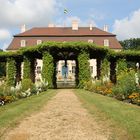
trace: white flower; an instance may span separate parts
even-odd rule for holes
[[[22,97],[26,97],[26,93],[25,92],[21,92]]]
[[[13,92],[15,92],[17,90],[13,87],[12,87],[9,89]]]

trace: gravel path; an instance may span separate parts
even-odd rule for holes
[[[44,106],[41,111],[36,114],[32,114],[31,116],[24,119],[19,125],[19,126],[7,133],[5,137],[2,139],[7,140],[105,140],[109,139],[109,133],[105,134],[104,130],[102,128],[93,118],[87,111],[87,110],[83,108],[80,102],[75,95],[72,90],[65,89],[67,90],[59,90],[57,95],[50,100],[47,105]]]

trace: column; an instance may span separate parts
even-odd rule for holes
[[[21,80],[21,61],[17,61],[16,59],[16,84],[20,82]]]
[[[77,58],[75,61],[76,63],[75,76],[76,87],[78,87],[79,83],[79,64]]]
[[[33,57],[31,60],[31,64],[30,68],[31,66],[30,71],[31,69],[30,73],[30,77],[32,82],[35,83],[35,71],[36,65],[36,61]]]
[[[117,80],[116,75],[116,60],[112,61],[114,60],[110,61],[110,79],[112,83],[116,84]]]
[[[101,76],[101,59],[99,58],[97,58],[97,79],[99,80]]]
[[[6,70],[6,82],[8,86],[15,86],[15,82],[16,72],[16,65],[15,67],[16,63],[14,58],[9,58],[7,59]]]
[[[54,63],[54,67],[53,80],[53,85],[55,89],[57,89],[57,85],[56,80],[57,82],[57,76],[56,78],[57,74],[57,68],[56,70],[57,65],[57,61],[55,60],[52,62]]]
[[[33,58],[30,56],[25,56],[24,59],[23,73],[23,79],[31,79],[31,80],[34,84],[35,80],[35,61],[36,63],[35,58]]]

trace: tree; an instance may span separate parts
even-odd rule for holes
[[[120,41],[121,46],[122,44],[123,49],[128,50],[140,50],[140,38],[130,38],[132,39],[123,40],[125,41]]]

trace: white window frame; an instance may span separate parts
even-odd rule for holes
[[[89,38],[88,43],[93,43],[93,41],[94,40],[90,39]]]
[[[104,41],[104,46],[109,47],[109,41],[110,40],[106,39]]]
[[[26,40],[21,40],[20,43],[21,47],[25,47],[26,45]]]
[[[42,42],[42,40],[37,40],[37,45],[41,44]]]

